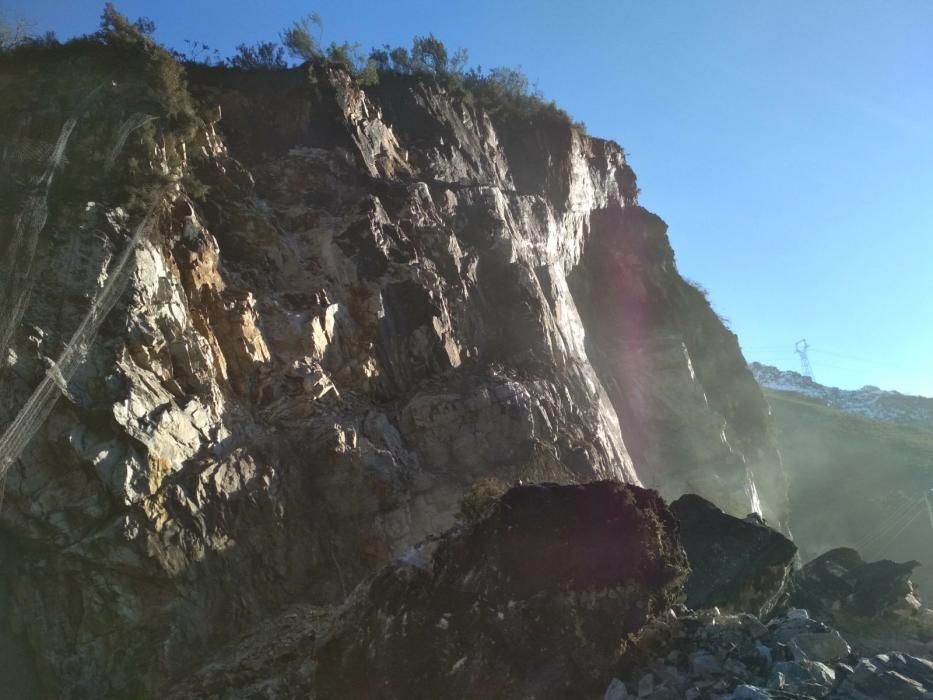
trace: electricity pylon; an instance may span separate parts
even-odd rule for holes
[[[813,379],[813,374],[807,351],[810,346],[804,338],[795,343],[795,351],[800,357],[801,369],[801,373],[808,378]]]

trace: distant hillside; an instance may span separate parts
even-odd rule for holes
[[[787,391],[814,399],[829,407],[879,420],[920,427],[933,430],[933,398],[901,394],[896,391],[888,391],[868,385],[856,390],[846,390],[822,385],[810,378],[793,371],[781,370],[771,366],[753,362],[749,366],[756,379],[762,387],[781,391]]]
[[[825,396],[855,395],[861,392],[843,392],[807,381],[801,387],[812,392],[765,389],[765,395],[771,407],[789,480],[790,525],[805,562],[833,547],[852,546],[871,559],[918,560],[924,565],[913,574],[927,601],[933,598],[933,520],[924,497],[933,485],[933,430],[915,426],[911,417],[902,422],[877,420],[853,413],[859,405],[852,402],[827,406]],[[761,382],[760,365],[752,369]],[[861,393],[868,395],[873,389],[865,389]],[[878,394],[894,393],[874,390]]]

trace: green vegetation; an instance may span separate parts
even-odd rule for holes
[[[28,77],[8,82],[0,122],[7,137],[19,143],[53,143],[64,122],[71,116],[79,120],[67,147],[70,166],[64,169],[58,179],[63,194],[87,201],[101,201],[102,192],[137,216],[148,209],[165,188],[184,176],[191,180],[192,190],[204,191],[192,179],[186,164],[185,147],[195,136],[202,121],[187,88],[184,70],[173,55],[153,40],[154,23],[145,17],[132,22],[107,2],[97,32],[61,43],[50,37],[22,38],[0,54],[0,71],[24,77],[23,67],[28,67]]]
[[[310,61],[321,57],[321,52],[319,46],[320,35],[323,31],[323,23],[319,14],[314,12],[296,21],[280,35],[283,44],[292,57],[300,61]],[[318,31],[319,35],[317,39],[312,34],[314,26]]]
[[[475,523],[484,517],[503,494],[508,490],[508,486],[502,481],[493,477],[484,477],[473,482],[468,490],[461,499],[459,518],[468,523]]]
[[[361,86],[369,86],[378,83],[378,75],[374,62],[365,56],[358,43],[331,43],[325,50],[321,48],[320,37],[323,31],[323,21],[315,11],[294,22],[280,34],[281,44],[273,41],[259,42],[253,45],[240,44],[235,55],[226,60],[230,67],[246,70],[284,70],[290,66],[285,59],[286,52],[290,57],[301,62],[327,62],[349,72]],[[316,28],[318,36],[314,36]],[[193,58],[186,56],[189,61]]]
[[[82,116],[67,149],[71,165],[58,180],[78,197],[97,200],[105,190],[135,213],[148,208],[148,202],[167,186],[187,177],[186,191],[195,196],[206,191],[190,174],[197,168],[200,149],[192,148],[204,122],[186,84],[186,70],[206,67],[220,71],[280,71],[290,69],[289,59],[313,66],[330,66],[348,72],[361,88],[375,88],[381,80],[400,83],[425,81],[439,85],[454,97],[482,109],[496,121],[521,130],[528,121],[573,125],[571,118],[544,97],[524,73],[514,68],[467,68],[468,56],[463,48],[452,52],[433,34],[414,37],[410,47],[384,47],[366,54],[357,43],[322,43],[323,22],[315,12],[297,20],[281,32],[279,40],[239,45],[234,55],[224,59],[203,42],[187,39],[185,52],[167,49],[154,40],[155,22],[144,17],[131,21],[108,2],[103,9],[99,31],[60,43],[53,34],[37,35],[21,23],[0,21],[0,70],[18,76],[26,66],[33,77],[5,85],[5,105],[0,107],[0,126],[18,142],[48,143],[70,116]],[[28,125],[20,119],[25,109],[33,115]],[[56,95],[54,102],[40,99],[42,95]],[[112,158],[117,140],[120,158]]]
[[[412,76],[435,79],[467,102],[478,106],[495,118],[510,119],[555,121],[572,125],[585,131],[584,125],[571,119],[569,115],[552,101],[547,101],[539,89],[520,69],[501,67],[485,70],[481,67],[467,68],[468,52],[461,48],[450,54],[443,42],[433,35],[414,37],[411,48],[384,46],[371,52],[370,58],[380,76]]]
[[[231,67],[247,70],[280,70],[289,67],[284,58],[285,54],[284,48],[274,42],[259,42],[253,45],[240,44],[236,48],[237,53],[228,60]]]
[[[132,22],[118,12],[111,3],[107,3],[102,16],[101,30],[95,34],[74,39],[64,44],[72,49],[97,44],[146,56],[155,71],[164,74],[165,96],[172,102],[170,115],[180,114],[185,108],[182,91],[172,84],[183,82],[180,68],[173,72],[168,63],[220,66],[241,70],[284,70],[290,67],[286,55],[295,61],[328,63],[349,72],[361,87],[373,87],[383,78],[409,77],[435,80],[464,101],[481,108],[497,120],[540,120],[572,125],[582,130],[586,128],[544,97],[536,85],[519,68],[499,67],[486,70],[479,66],[468,68],[468,53],[462,48],[452,52],[435,35],[415,36],[409,48],[385,45],[366,54],[359,43],[333,42],[325,48],[322,43],[323,23],[321,16],[314,11],[295,21],[281,32],[278,41],[261,41],[251,45],[239,44],[233,56],[221,60],[217,51],[202,42],[186,39],[186,51],[166,50],[153,40],[154,22],[144,17]],[[0,53],[42,49],[60,45],[52,34],[33,36],[23,24],[0,21]]]

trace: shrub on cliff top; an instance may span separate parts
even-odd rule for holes
[[[240,44],[236,47],[236,53],[228,59],[230,67],[248,70],[279,70],[286,69],[288,65],[285,60],[283,47],[275,42],[258,42],[254,45]]]
[[[323,29],[323,23],[320,15],[315,11],[294,22],[280,34],[280,38],[285,48],[292,57],[301,61],[308,61],[320,57],[319,39]],[[317,27],[319,36],[317,40],[312,33],[312,27]]]
[[[468,103],[476,105],[494,117],[531,120],[550,119],[569,124],[585,131],[583,123],[576,122],[553,102],[546,100],[538,87],[518,68],[499,67],[487,70],[478,66],[467,70],[468,56],[466,49],[459,49],[451,55],[443,42],[433,35],[414,37],[411,49],[386,45],[371,52],[370,59],[379,73],[390,75],[404,75],[433,77],[449,89],[460,94]]]

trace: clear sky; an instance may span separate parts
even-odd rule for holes
[[[816,380],[850,389],[867,384],[933,396],[933,3],[929,0],[602,0],[336,1],[178,0],[120,0],[116,7],[133,19],[142,14],[156,21],[158,40],[181,49],[185,38],[198,39],[229,54],[237,43],[273,38],[293,19],[315,9],[324,17],[324,42],[350,40],[364,45],[409,45],[412,35],[433,32],[451,48],[467,47],[473,64],[521,66],[546,94],[587,125],[591,133],[623,144],[639,177],[643,204],[667,220],[681,273],[709,288],[715,309],[730,320],[748,358],[795,370],[794,340],[808,338]],[[31,20],[39,30],[53,29],[61,38],[95,30],[103,3],[84,0],[0,0],[4,15]]]

